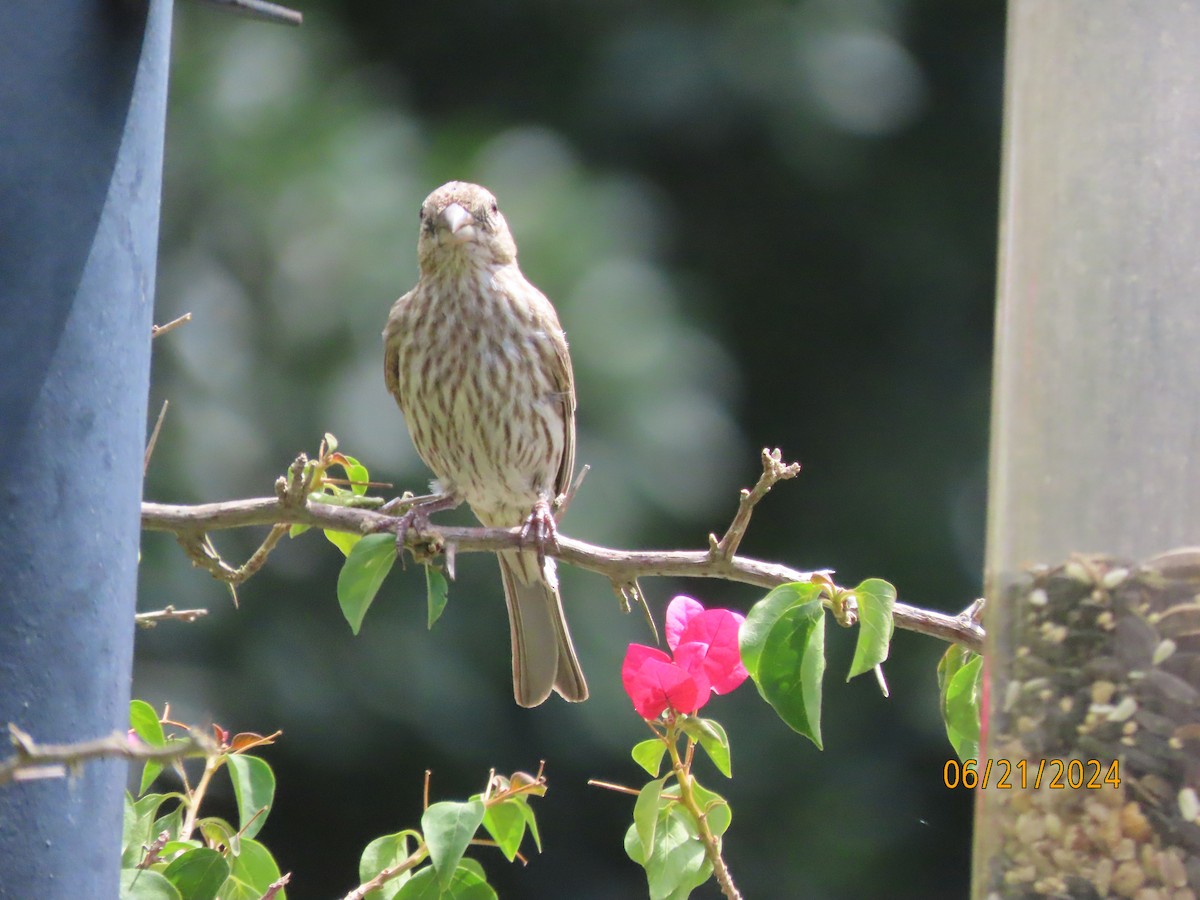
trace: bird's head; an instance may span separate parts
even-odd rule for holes
[[[516,259],[516,245],[495,198],[487,189],[471,183],[454,181],[437,188],[423,202],[420,213],[420,231],[418,243],[418,258],[422,272],[433,272],[447,268],[458,269],[479,266],[506,265]]]

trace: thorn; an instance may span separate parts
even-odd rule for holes
[[[874,668],[876,679],[884,699],[890,697],[890,691],[884,675],[883,670],[881,665],[876,665]]]

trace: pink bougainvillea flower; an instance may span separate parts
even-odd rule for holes
[[[707,684],[703,684],[691,673],[679,665],[666,654],[658,649],[638,644],[630,644],[622,668],[622,682],[638,714],[647,719],[656,719],[669,707],[680,713],[693,713],[707,698],[709,692]]]
[[[704,607],[699,601],[685,595],[678,595],[669,603],[665,616],[665,637],[668,645],[673,651],[680,641],[682,635],[690,620],[704,613]]]
[[[735,689],[748,675],[740,659],[738,636],[744,616],[726,609],[706,610],[697,600],[681,595],[674,599],[667,609],[665,628],[668,646],[673,652],[673,657],[655,648],[634,644],[629,647],[622,670],[623,684],[637,711],[643,718],[654,719],[669,707],[677,713],[690,714],[703,707],[713,692],[723,694]]]
[[[718,694],[729,693],[749,676],[740,659],[739,634],[745,616],[726,609],[705,610],[701,603],[689,597],[681,595],[673,599],[667,610],[666,627],[668,644],[674,651],[681,643],[692,642],[706,645],[707,649],[703,656],[704,671],[713,691]]]

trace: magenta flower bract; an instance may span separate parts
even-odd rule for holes
[[[736,688],[748,675],[741,662],[738,639],[744,615],[725,609],[706,610],[696,599],[681,595],[673,599],[667,610],[665,628],[667,643],[674,656],[655,648],[637,644],[629,645],[622,669],[622,682],[637,712],[645,719],[656,719],[668,708],[682,714],[692,714],[705,705],[712,693],[724,694]]]

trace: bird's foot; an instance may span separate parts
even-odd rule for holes
[[[407,504],[407,509],[397,517],[395,527],[397,555],[403,557],[409,531],[414,529],[419,534],[430,524],[429,517],[433,513],[455,508],[462,502],[451,494],[434,494],[421,497],[402,497],[393,499],[382,507],[381,511],[389,513],[401,504]]]
[[[529,515],[525,520],[521,528],[518,539],[521,546],[531,543],[536,550],[540,570],[545,571],[547,547],[558,548],[558,537],[556,521],[549,500],[539,499],[534,505]]]

